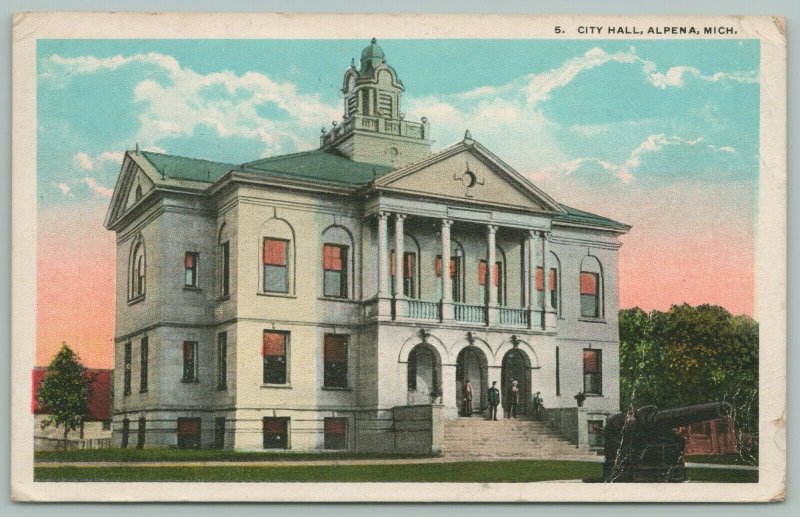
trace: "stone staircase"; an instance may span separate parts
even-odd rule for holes
[[[449,458],[480,459],[545,459],[598,461],[598,454],[592,451],[579,449],[572,443],[558,435],[554,429],[548,428],[548,422],[511,419],[492,421],[476,416],[476,417],[447,420],[443,423],[444,434],[442,448],[442,457]]]

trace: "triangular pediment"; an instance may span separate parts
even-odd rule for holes
[[[562,212],[560,205],[553,199],[478,143],[473,141],[463,141],[423,160],[384,175],[375,182],[376,189],[418,196],[498,206],[504,206],[540,212]]]
[[[106,227],[109,227],[148,195],[156,186],[152,178],[134,158],[131,153],[126,153],[114,191],[106,218]]]

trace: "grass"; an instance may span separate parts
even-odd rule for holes
[[[228,461],[244,462],[261,461],[288,461],[355,459],[410,458],[431,457],[423,455],[377,454],[373,453],[335,452],[312,452],[308,453],[296,452],[245,452],[228,450],[208,449],[171,449],[159,448],[143,449],[127,448],[125,449],[108,449],[58,450],[36,451],[34,455],[35,462],[165,462]]]
[[[54,466],[38,465],[34,472],[34,478],[36,482],[60,481],[155,482],[166,481],[243,482],[488,482],[505,483],[580,479],[598,477],[602,474],[602,464],[587,462],[562,461],[518,460],[514,461],[402,464],[381,465],[255,466],[247,465],[208,467],[165,466],[131,467],[122,465],[111,467]],[[757,482],[757,471],[733,471],[714,469],[689,469],[688,476],[691,481],[712,482]]]
[[[694,463],[721,464],[730,465],[749,465],[754,466],[758,465],[758,457],[746,454],[722,454],[720,455],[697,455],[685,456],[684,458],[685,462]]]

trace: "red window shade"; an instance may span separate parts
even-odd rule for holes
[[[345,336],[333,335],[326,335],[324,339],[324,360],[327,362],[345,362],[347,354],[347,341]]]
[[[544,290],[544,277],[543,270],[541,267],[537,267],[536,270],[536,288],[539,292]]]
[[[193,419],[178,419],[178,433],[181,435],[194,435],[199,433],[200,421]]]
[[[264,332],[263,337],[262,356],[268,357],[285,356],[285,335],[281,333],[271,332]]]
[[[591,273],[581,272],[580,277],[580,295],[597,295],[597,276],[595,273]]]
[[[500,285],[500,281],[501,271],[500,263],[496,263],[495,262],[493,270],[494,268],[493,274],[494,276],[493,281],[493,285],[496,287]]]
[[[192,342],[184,342],[183,345],[183,355],[184,359],[189,359],[193,357],[194,351],[194,343]]]
[[[392,250],[390,254],[390,264],[389,262],[390,270],[390,274],[391,276],[395,276],[395,252]]]
[[[345,418],[326,418],[324,422],[325,434],[345,434]]]
[[[342,248],[338,246],[325,245],[323,251],[323,269],[327,271],[343,271]]]
[[[488,268],[487,267],[487,263],[484,261],[480,261],[478,268],[478,281],[479,285],[484,286],[487,284],[486,280]]]
[[[195,254],[193,253],[186,253],[185,258],[185,268],[190,269],[194,268],[195,264]]]
[[[435,260],[435,275],[436,277],[440,277],[442,273],[442,258],[441,256],[437,256]]]
[[[449,272],[450,278],[455,278],[456,276],[456,271],[457,269],[456,264],[456,260],[458,259],[452,258],[451,257],[449,264]]]
[[[557,276],[556,269],[550,269],[549,276],[549,288],[551,291],[556,290],[557,284],[556,285],[557,280]]]
[[[287,429],[286,420],[282,418],[265,418],[263,421],[263,429],[265,433],[272,434],[285,434]]]
[[[286,247],[287,243],[286,241],[271,239],[265,239],[264,243],[263,258],[264,265],[282,266],[286,266]]]
[[[405,257],[405,278],[414,278],[414,270],[415,254],[407,254]]]
[[[583,355],[583,361],[584,373],[599,373],[599,352],[596,350],[584,350]]]

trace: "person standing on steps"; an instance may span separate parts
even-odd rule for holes
[[[489,407],[489,412],[488,419],[491,420],[497,421],[497,408],[500,402],[500,391],[496,387],[497,381],[492,381],[492,386],[488,390],[487,396]]]
[[[519,402],[519,395],[518,381],[513,380],[511,386],[508,391],[507,395],[508,405],[508,411],[505,416],[508,418],[516,418]]]
[[[541,392],[538,390],[533,398],[533,402],[534,420],[540,420],[542,415],[543,405],[543,399],[541,396]]]
[[[471,384],[469,379],[466,379],[462,387],[462,400],[463,406],[462,415],[467,417],[472,416],[472,412],[473,392]]]

